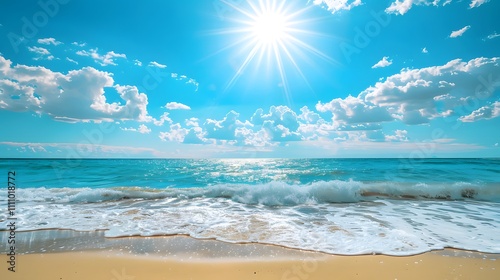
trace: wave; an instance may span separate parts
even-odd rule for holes
[[[179,188],[171,187],[163,189],[158,189],[142,187],[122,187],[94,189],[90,188],[46,188],[20,189],[19,201],[49,201],[65,203],[95,203],[108,201],[131,200],[150,200],[171,198],[180,199],[212,198],[217,199],[228,199],[242,204],[274,206],[291,206],[305,204],[349,203],[385,199],[410,200],[477,200],[495,202],[500,202],[500,186],[496,183],[467,183],[463,182],[449,183],[416,183],[375,182],[345,181],[333,180],[335,181],[321,181],[308,184],[290,184],[282,182],[273,182],[255,185],[235,184],[218,184],[205,187],[187,188]]]

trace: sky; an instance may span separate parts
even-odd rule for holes
[[[28,0],[0,2],[0,156],[6,158],[241,158],[264,157],[300,158],[323,157],[385,157],[418,158],[441,157],[500,157],[500,18],[500,2],[495,0],[311,0],[227,0],[141,1]]]

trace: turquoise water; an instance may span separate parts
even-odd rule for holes
[[[6,179],[8,171],[16,171],[18,230],[57,228],[91,231],[105,229],[108,237],[139,235],[144,236],[174,234],[186,234],[198,238],[214,238],[229,242],[258,242],[338,254],[355,254],[378,253],[393,255],[408,255],[446,247],[450,247],[494,253],[500,253],[500,210],[500,159],[494,159],[227,159],[197,160],[51,160],[3,160],[0,165]],[[2,227],[6,221],[7,192],[0,198]]]

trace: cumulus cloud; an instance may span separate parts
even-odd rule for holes
[[[167,66],[159,63],[155,61],[153,61],[149,63],[148,66],[153,67],[159,68],[162,69],[167,68]]]
[[[379,82],[360,93],[356,102],[365,102],[388,110],[394,118],[399,119],[408,124],[419,124],[429,122],[432,118],[449,116],[451,110],[464,105],[459,102],[467,97],[479,96],[484,100],[491,96],[494,90],[500,86],[500,68],[498,64],[499,58],[478,58],[465,62],[459,59],[453,60],[442,66],[436,66],[419,69],[404,69],[398,74],[388,77],[384,82]],[[446,99],[447,103],[442,101]]]
[[[500,116],[500,101],[497,101],[493,103],[493,104],[479,108],[479,109],[474,111],[469,115],[460,117],[461,122],[473,122],[484,119],[488,120]]]
[[[165,112],[160,118],[159,120],[154,119],[153,121],[154,125],[159,126],[163,126],[164,123],[167,122],[171,124],[173,123],[173,120],[169,117],[169,113],[167,112]]]
[[[470,25],[466,26],[458,30],[454,31],[453,30],[449,36],[451,38],[456,38],[462,36],[465,32],[471,28],[471,26]]]
[[[113,51],[107,52],[106,54],[102,55],[98,53],[98,49],[94,49],[90,49],[89,51],[83,50],[77,51],[76,54],[81,56],[90,57],[97,63],[101,65],[101,66],[116,65],[115,60],[117,58],[121,58],[126,59],[126,55],[124,54],[120,54],[116,53]]]
[[[44,39],[39,39],[36,41],[40,44],[48,45],[52,45],[56,46],[62,44],[62,42],[55,40],[57,39],[51,38],[42,38]]]
[[[176,102],[170,102],[166,104],[165,107],[166,108],[170,110],[190,110],[192,109],[188,106],[184,104]]]
[[[391,121],[395,119],[389,114],[386,108],[369,103],[360,98],[349,96],[347,98],[343,99],[338,98],[333,100],[328,103],[323,104],[320,102],[316,105],[316,109],[320,112],[331,112],[333,115],[333,120],[337,126],[340,125],[345,125],[369,123],[374,123]]]
[[[139,67],[143,65],[142,62],[136,59],[134,61],[134,65],[139,66]]]
[[[244,127],[245,124],[238,120],[240,114],[232,110],[232,111],[228,112],[225,117],[221,120],[207,119],[205,123],[204,122],[204,127],[207,133],[206,137],[209,138],[219,140],[236,140],[235,133],[236,129],[240,127]]]
[[[384,56],[381,60],[371,67],[374,68],[381,68],[389,66],[392,64],[392,60],[388,60],[389,58],[388,56]]]
[[[97,70],[91,67],[85,67],[79,70],[72,70],[66,74],[52,71],[46,68],[21,65],[12,66],[12,62],[0,56],[0,109],[20,112],[29,111],[41,114],[46,114],[57,120],[75,122],[92,120],[97,121],[117,119],[145,121],[150,121],[146,108],[149,100],[144,93],[140,93],[135,86],[126,86],[114,85],[114,81],[110,73]],[[108,103],[104,94],[108,90],[117,92],[126,105],[115,102]]]
[[[331,12],[333,14],[339,11],[344,10],[350,10],[354,7],[361,5],[362,5],[362,1],[360,0],[351,0],[353,1],[345,0],[315,0],[312,2],[316,5],[326,5],[327,10]]]
[[[485,3],[489,2],[489,0],[472,0],[472,1],[469,6],[471,7],[469,8],[475,8],[480,6]]]
[[[422,53],[428,53],[428,51],[426,47],[425,46],[422,50]]]

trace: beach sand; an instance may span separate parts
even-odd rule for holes
[[[325,279],[500,279],[500,262],[497,255],[449,249],[412,256],[400,257],[376,255],[350,256],[339,256],[313,252],[309,252],[259,244],[232,244],[211,240],[198,240],[184,236],[158,237],[104,238],[102,233],[81,233],[69,231],[38,231],[18,235],[18,241],[26,241],[29,237],[38,238],[19,248],[20,252],[16,254],[16,272],[7,271],[9,264],[2,260],[0,279],[36,279],[40,280],[99,279],[107,280],[200,279],[210,280],[233,279],[278,279],[282,280]],[[94,244],[94,249],[86,248],[81,244]],[[7,256],[3,253],[3,259],[7,261]],[[47,238],[40,238],[41,234]]]

